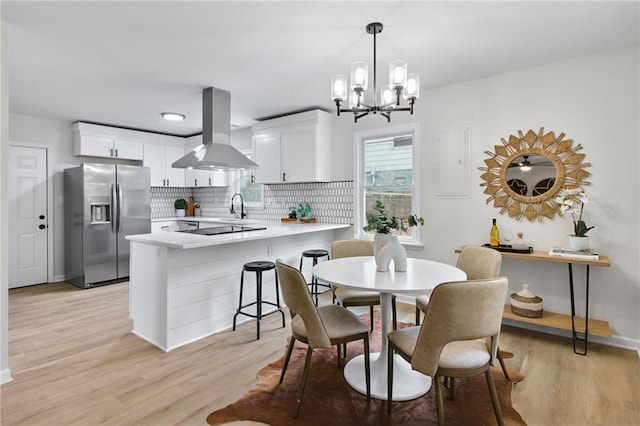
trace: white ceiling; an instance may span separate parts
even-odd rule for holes
[[[333,111],[330,95],[330,76],[349,73],[351,61],[362,60],[372,63],[373,37],[365,32],[365,25],[376,20],[384,24],[384,32],[377,37],[378,87],[386,81],[388,62],[403,58],[409,63],[409,72],[419,72],[423,88],[455,83],[534,66],[600,51],[640,43],[639,2],[479,2],[319,2],[174,1],[108,2],[2,1],[1,12],[3,25],[8,22],[10,112],[68,121],[87,121],[180,135],[191,135],[201,132],[201,90],[212,85],[231,92],[232,125],[242,127],[262,118],[318,107]],[[185,113],[188,119],[177,124],[160,119],[162,110]]]

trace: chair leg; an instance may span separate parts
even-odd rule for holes
[[[258,271],[256,274],[256,298],[257,302],[256,307],[256,324],[257,340],[261,339],[260,338],[260,322],[262,318],[262,272]]]
[[[434,376],[433,381],[435,384],[436,396],[437,410],[437,414],[438,422],[439,426],[444,426],[444,408],[443,404],[442,385],[439,376]]]
[[[494,383],[490,368],[489,370],[488,368],[485,372],[485,374],[490,393],[495,415],[499,426],[503,426],[504,424],[503,418],[500,405]]]
[[[282,383],[287,369],[294,346],[295,342],[295,337],[294,339],[293,334],[290,338],[287,353],[283,367],[280,378],[279,383]]]
[[[366,383],[367,401],[369,402],[371,399],[371,382],[370,375],[371,377],[370,366],[369,340],[368,334],[365,334],[364,339],[364,345],[365,367],[365,375]],[[346,352],[346,345],[345,347],[345,354]]]
[[[279,281],[277,271],[276,269],[275,271],[275,280],[276,296],[276,300],[277,308],[280,312],[282,315],[282,321],[283,329],[285,326],[285,314],[280,304],[280,300]]]
[[[241,273],[240,287],[239,300],[238,308],[233,318],[233,326],[232,330],[235,331],[236,329],[236,319],[242,309],[243,290],[244,278],[244,268]]]
[[[416,326],[420,325],[420,321],[421,313],[420,309],[416,306],[415,311],[415,324]]]
[[[342,366],[342,349],[341,351],[342,345],[343,344],[339,343],[336,345],[337,349],[337,358],[338,368],[339,370]]]
[[[373,305],[370,305],[370,330],[373,331],[374,327],[374,309]]]
[[[301,402],[303,395],[310,366],[313,349],[311,346],[308,346],[307,353],[303,370],[303,374],[301,380],[298,392],[297,401],[296,412],[295,410],[294,418],[298,418]]]
[[[392,295],[392,326],[393,330],[397,330],[397,318],[396,299],[396,295]]]
[[[507,380],[511,380],[509,376],[508,371],[504,362],[504,360],[501,354],[500,355],[500,350],[498,346],[497,353],[497,357],[502,369],[504,375]]]
[[[394,350],[393,345],[390,341],[388,344],[388,360],[387,395],[387,412],[391,414],[392,408],[393,383],[393,360]]]
[[[455,380],[452,376],[448,378],[449,382],[449,398],[452,402],[454,400],[455,394]]]

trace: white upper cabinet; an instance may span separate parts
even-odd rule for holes
[[[208,170],[190,169],[185,169],[185,186],[190,187],[229,186],[229,172],[222,170],[216,170],[212,171]],[[186,153],[187,153],[196,148],[202,143],[202,135],[196,135],[186,139]]]
[[[176,187],[185,187],[185,169],[171,167],[172,163],[184,156],[185,152],[183,138],[158,135],[160,143],[144,143],[144,153],[143,166],[150,168],[151,180],[151,186]]]
[[[143,142],[136,137],[135,133],[128,130],[99,125],[78,122],[72,125],[74,144],[74,156],[89,156],[115,158],[131,160],[143,160]]]
[[[259,166],[255,173],[256,183],[262,183],[317,182],[330,181],[330,166],[331,144],[330,136],[331,126],[331,115],[319,110],[315,110],[260,122],[253,125],[253,144],[254,160]]]

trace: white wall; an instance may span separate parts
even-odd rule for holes
[[[8,219],[8,207],[7,198],[3,196],[0,199],[0,384],[12,380],[8,358]],[[2,194],[7,194],[7,165],[9,129],[8,96],[7,47],[7,26],[2,22],[0,31],[0,113],[0,189]]]
[[[566,245],[567,235],[573,231],[569,217],[540,222],[517,221],[499,213],[492,205],[486,205],[478,167],[484,166],[485,152],[501,144],[500,139],[521,130],[545,128],[583,145],[586,162],[592,163],[589,192],[597,204],[585,208],[585,220],[597,226],[590,233],[592,244],[611,259],[612,268],[591,268],[590,317],[608,321],[618,342],[637,346],[640,338],[639,197],[640,179],[638,169],[640,129],[639,116],[639,46],[595,54],[473,81],[422,91],[413,119],[404,112],[392,116],[392,125],[414,120],[420,122],[422,170],[420,214],[427,219],[423,232],[425,251],[409,253],[413,256],[455,263],[454,248],[464,244],[478,244],[487,242],[492,217],[513,232],[524,231],[524,239],[538,250],[546,250],[553,246]],[[433,136],[436,131],[462,125],[471,127],[471,197],[463,199],[435,198],[434,151]],[[545,310],[570,313],[567,265],[505,259],[502,272],[510,278],[510,293],[518,290],[525,281],[544,299]],[[364,117],[354,127],[352,116],[334,117],[332,154],[333,179],[353,179],[353,132],[384,126],[386,122],[380,117]],[[574,268],[579,313],[584,313],[584,268]]]

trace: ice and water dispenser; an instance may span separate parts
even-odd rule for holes
[[[111,218],[111,210],[110,212],[111,207],[110,203],[91,203],[91,219],[90,223],[93,224],[105,223],[109,223]]]

